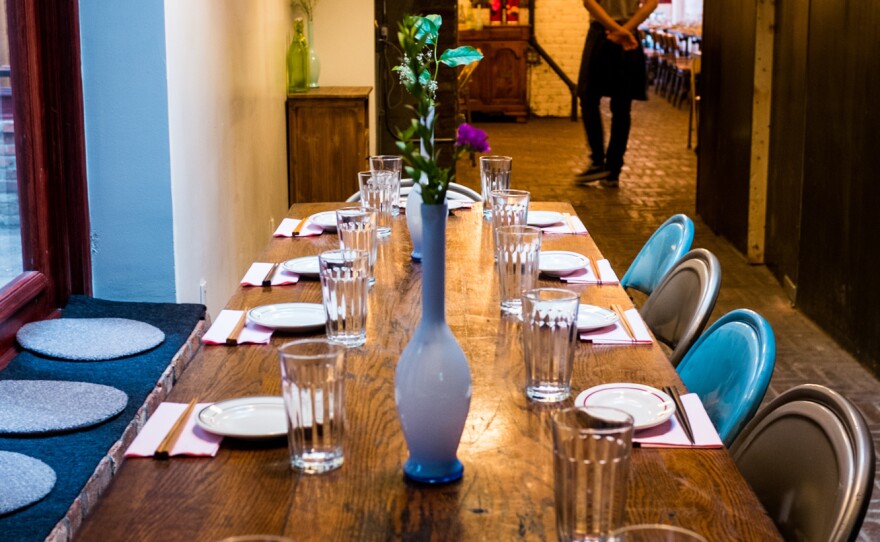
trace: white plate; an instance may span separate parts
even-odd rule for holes
[[[578,331],[591,331],[612,325],[618,321],[618,315],[612,311],[601,307],[584,304],[579,305],[577,325]]]
[[[256,307],[248,312],[248,319],[259,325],[281,331],[307,331],[325,328],[326,316],[322,304],[308,303],[281,303]]]
[[[634,429],[643,429],[653,427],[666,421],[674,414],[675,408],[673,400],[665,393],[652,387],[633,383],[615,383],[596,386],[581,392],[575,400],[574,406],[600,406],[617,408],[626,412],[634,417]]]
[[[318,225],[324,230],[335,231],[337,227],[336,215],[335,211],[326,211],[312,215],[310,218],[311,223]]]
[[[245,397],[218,402],[202,409],[195,418],[196,424],[204,430],[215,434],[246,439],[263,439],[280,437],[287,434],[287,419],[282,397],[262,396],[256,397]]]
[[[561,213],[549,211],[533,211],[528,211],[527,222],[528,225],[541,227],[548,226],[562,222],[564,218]]]
[[[464,206],[464,200],[452,199],[447,199],[448,210],[453,210],[461,208]]]
[[[579,269],[583,269],[589,265],[589,260],[584,256],[575,252],[563,251],[541,251],[539,254],[539,270],[547,275],[556,276],[563,276],[571,273]]]
[[[302,276],[317,278],[319,275],[319,265],[318,256],[307,256],[286,261],[281,264],[282,268],[287,271],[298,274]]]

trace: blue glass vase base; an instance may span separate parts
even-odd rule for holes
[[[418,253],[414,251],[411,254],[411,258],[412,260],[417,262],[421,262],[422,258],[421,253]]]
[[[410,459],[405,462],[403,469],[405,478],[411,481],[424,484],[442,484],[454,482],[462,478],[464,470],[463,464],[457,459],[450,464],[445,464],[441,466],[430,467],[413,461],[414,460]]]

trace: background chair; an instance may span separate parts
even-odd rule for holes
[[[447,200],[459,200],[475,202],[483,200],[479,193],[468,187],[455,183],[449,183],[447,191]],[[412,188],[413,184],[412,179],[402,179],[400,187],[400,196],[407,197]],[[359,190],[346,199],[346,202],[359,202],[362,198]]]
[[[858,409],[841,395],[823,386],[808,384],[792,388],[775,399],[746,426],[731,447],[731,455],[786,540],[830,541],[835,542],[856,539],[870,501],[875,475],[875,450],[869,429]]]
[[[670,361],[675,367],[698,338],[705,327],[714,308],[721,285],[721,268],[717,258],[707,249],[694,249],[683,256],[664,277],[648,298],[640,310],[640,314],[657,339],[671,349]]]
[[[775,364],[775,341],[772,329],[765,319],[755,312],[747,309],[737,309],[723,316],[712,325],[687,352],[676,369],[688,390],[697,393],[725,445],[729,446],[743,427],[755,414],[766,392]]]
[[[663,277],[672,267],[690,248],[693,241],[694,227],[692,220],[684,214],[678,214],[671,217],[660,226],[652,235],[637,255],[621,280],[621,286],[637,290],[649,296]]]

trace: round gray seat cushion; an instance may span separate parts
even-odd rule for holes
[[[164,341],[165,336],[163,332],[152,325],[130,319],[114,318],[62,318],[29,323],[20,328],[16,337],[21,346],[28,350],[46,356],[68,360],[95,361],[112,359],[135,354],[151,349]]]
[[[38,459],[14,452],[0,451],[0,486],[4,488],[0,492],[0,515],[7,514],[42,499],[52,490],[56,481],[56,475],[53,469]]]
[[[91,383],[45,380],[0,380],[0,435],[42,434],[77,429],[97,424],[121,412],[127,404],[128,396],[122,391],[113,387]]]

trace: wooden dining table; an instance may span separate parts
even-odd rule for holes
[[[572,380],[572,397],[560,404],[537,404],[526,399],[519,321],[501,314],[490,227],[478,203],[471,209],[453,211],[447,221],[446,319],[469,360],[474,394],[458,453],[465,469],[461,481],[434,487],[406,482],[401,467],[408,456],[394,401],[394,368],[420,317],[421,264],[410,259],[411,246],[404,216],[394,217],[391,237],[380,241],[375,269],[376,282],[369,294],[367,343],[347,351],[345,462],[341,469],[318,476],[292,472],[286,439],[251,441],[226,438],[214,458],[127,459],[81,528],[75,540],[212,541],[243,534],[275,534],[298,540],[344,541],[361,540],[556,540],[550,414],[561,406],[570,406],[577,392],[602,383],[633,382],[658,387],[669,385],[687,391],[658,345],[595,346],[585,341],[577,344]],[[690,528],[712,541],[781,540],[780,535],[725,449],[637,449],[633,450],[626,504],[627,524],[664,523]],[[270,345],[202,346],[168,398],[184,404],[196,397],[203,403],[247,396],[281,395],[277,346],[298,336],[275,333]],[[230,310],[282,302],[321,302],[320,284],[303,278],[296,285],[275,287],[239,287],[226,305]],[[328,233],[309,238],[273,238],[257,261],[276,262],[337,248],[337,235]],[[539,284],[577,290],[583,303],[608,307],[611,303],[633,305],[620,285],[574,285],[543,277]],[[543,235],[543,250],[571,250],[599,260],[601,253],[590,235]],[[294,204],[288,216],[301,218],[345,204]],[[532,203],[533,209],[575,213],[568,203]],[[589,229],[591,216],[580,217]]]

